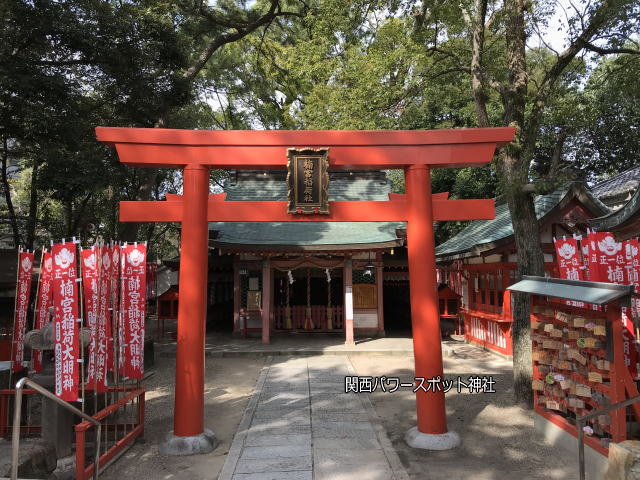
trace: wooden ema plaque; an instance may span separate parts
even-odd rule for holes
[[[533,387],[536,411],[557,424],[561,423],[574,430],[573,434],[577,436],[576,419],[625,399],[625,391],[616,386],[624,383],[615,375],[629,375],[624,363],[616,370],[613,356],[617,348],[620,353],[622,347],[614,345],[614,327],[607,328],[607,323],[620,322],[603,311],[594,311],[559,303],[537,301],[532,308],[531,322],[532,332],[532,355],[534,370]],[[604,450],[610,442],[626,438],[626,427],[624,409],[620,414],[600,415],[589,422],[584,432],[590,446]]]

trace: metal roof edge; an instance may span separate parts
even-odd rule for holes
[[[622,306],[626,305],[634,291],[634,285],[627,285],[577,280],[572,280],[548,277],[532,276],[524,275],[520,281],[508,287],[507,290],[517,292],[535,294],[552,297],[585,302],[593,304],[602,305],[617,300],[621,300]],[[585,298],[585,293],[597,291],[598,290],[604,290],[612,292],[607,296],[601,291],[601,299],[595,298]]]

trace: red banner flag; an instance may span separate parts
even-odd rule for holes
[[[577,239],[573,238],[564,238],[560,240],[554,240],[560,278],[574,280],[584,280],[585,275],[580,258],[581,257]],[[585,303],[567,300],[566,303],[574,306],[583,307]]]
[[[109,283],[111,276],[111,253],[108,247],[103,245],[97,248],[98,286],[98,295],[96,313],[96,342],[94,375],[89,380],[90,386],[95,386],[96,392],[103,392],[107,390],[107,373],[110,356],[109,344],[110,332],[109,305],[109,294],[110,290]]]
[[[582,263],[585,268],[584,272],[585,280],[590,281],[590,268],[589,259],[590,261],[589,252],[589,242],[587,237],[582,237],[580,244],[582,256]]]
[[[581,268],[580,255],[580,251],[578,247],[577,240],[573,238],[563,238],[563,239],[555,241],[555,247],[557,256],[560,278],[575,280],[584,280],[584,273]]]
[[[43,255],[38,293],[36,307],[36,323],[35,328],[39,330],[43,329],[49,320],[49,310],[52,305],[52,258],[51,253],[45,251]],[[43,351],[34,349],[32,353],[34,362],[33,365],[36,372],[42,371],[42,359]]]
[[[625,363],[633,379],[637,378],[638,371],[637,367],[638,357],[638,348],[636,342],[633,322],[629,317],[630,309],[627,307],[622,307],[623,339],[623,354]]]
[[[109,367],[112,372],[115,368],[115,352],[114,343],[118,337],[117,345],[120,349],[118,356],[122,356],[122,329],[119,324],[120,320],[119,316],[120,306],[119,299],[121,262],[120,255],[121,249],[120,245],[115,243],[110,250],[112,263],[111,264],[110,289],[110,306],[111,310],[109,345],[110,347],[109,352],[110,358]],[[120,366],[118,372],[122,373],[122,369]]]
[[[88,349],[87,383],[91,389],[94,383],[96,359],[97,337],[97,315],[99,304],[98,251],[95,245],[90,249],[85,249],[81,251],[81,265],[83,285],[84,311],[86,324],[90,331],[90,340]]]
[[[34,253],[20,251],[18,261],[18,270],[14,317],[14,324],[12,356],[12,371],[19,371],[23,369],[24,353],[24,339],[27,322],[27,316],[30,294],[33,269]]]
[[[124,373],[126,377],[138,379],[143,378],[144,370],[144,338],[146,303],[146,258],[147,250],[145,245],[125,245],[122,251],[122,310],[121,314],[124,343],[124,358],[122,358],[124,369]]]
[[[590,260],[589,261],[590,281],[616,283],[624,283],[624,272],[625,262],[624,253],[622,250],[622,243],[615,241],[613,234],[606,232],[593,232],[588,235]]]
[[[76,248],[74,243],[59,243],[52,246],[53,266],[53,293],[55,336],[55,395],[66,401],[78,401],[79,370],[78,366],[79,354],[78,303],[78,290],[76,266]]]
[[[638,239],[631,239],[622,243],[625,254],[626,266],[626,283],[635,285],[635,293],[640,293],[640,248]],[[640,299],[632,298],[632,314],[634,318],[640,317]]]
[[[612,232],[591,232],[589,236],[590,259],[589,268],[591,281],[595,281],[622,284],[628,283],[627,262],[626,253],[621,242],[616,242]],[[635,339],[635,334],[632,321],[629,317],[630,309],[626,307],[621,308],[623,326],[624,360],[633,378],[637,377],[637,369],[638,351]]]

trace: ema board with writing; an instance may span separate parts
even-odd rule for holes
[[[329,184],[328,163],[328,147],[318,149],[288,149],[288,173],[287,178],[288,188],[288,213],[299,214],[329,214],[328,191]]]
[[[548,302],[538,302],[532,309],[531,333],[534,374],[532,383],[537,411],[541,411],[562,417],[567,423],[575,425],[575,416],[583,416],[616,402],[617,398],[613,385],[615,381],[613,367],[613,337],[608,331],[606,317],[600,312],[583,309],[570,305]],[[606,415],[589,420],[585,435],[599,439],[602,446],[607,446],[613,435],[610,416]]]

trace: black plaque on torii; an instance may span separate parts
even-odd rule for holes
[[[328,189],[329,185],[328,162],[328,148],[310,149],[297,149],[291,148],[287,150],[288,161],[287,166],[288,172],[287,176],[288,190],[288,213],[299,214],[329,214]]]

